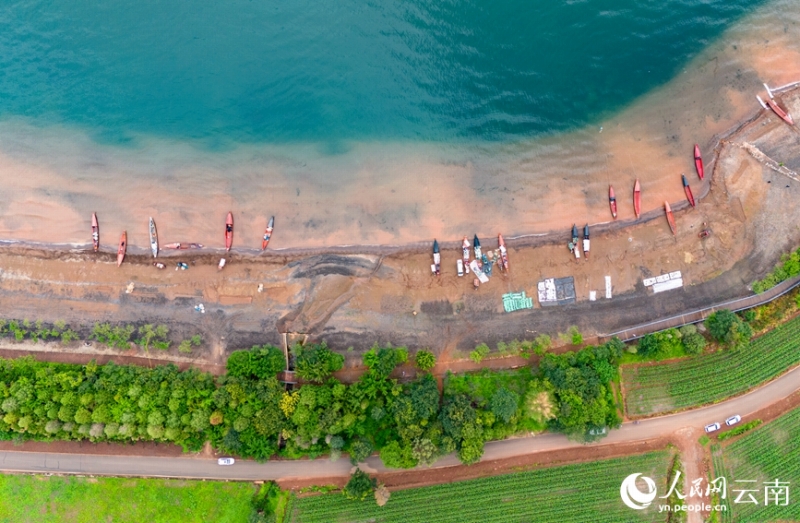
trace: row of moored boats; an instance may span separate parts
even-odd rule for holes
[[[170,243],[163,245],[159,245],[158,236],[155,220],[151,216],[149,219],[149,235],[150,247],[153,258],[157,258],[160,248],[181,250],[194,249],[203,249],[205,245],[197,243]],[[233,243],[234,225],[233,215],[230,211],[226,217],[224,237],[225,237],[225,247],[226,251],[230,251]],[[96,213],[92,213],[92,240],[94,252],[98,252],[100,247],[100,235],[98,218]],[[120,238],[117,255],[117,263],[119,267],[123,262],[127,252],[127,231],[123,231]],[[274,216],[269,220],[262,239],[262,251],[266,250],[270,241],[274,227]],[[224,258],[220,263],[219,268],[221,269],[225,264]],[[155,263],[160,268],[164,268],[163,264]]]

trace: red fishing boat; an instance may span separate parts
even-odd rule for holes
[[[772,93],[768,88],[768,91],[770,98],[766,100],[766,104],[758,95],[756,97],[764,109],[769,108],[789,125],[794,125],[791,115],[784,111],[772,98]]]
[[[609,202],[611,213],[613,218],[616,219],[617,215],[617,205],[614,191],[613,186],[609,185]]]
[[[274,227],[274,216],[270,218],[270,219],[266,228],[265,233],[263,237],[262,244],[262,250],[266,249],[269,243]]]
[[[127,243],[127,232],[123,230],[120,240],[118,249],[117,260],[118,268],[122,263],[126,255]]]
[[[682,174],[682,181],[685,193],[688,200],[692,207],[695,207],[695,200],[687,179],[685,175]]]
[[[640,183],[638,179],[637,179],[634,186],[633,194],[633,198],[635,214],[637,219],[640,217],[641,211],[641,194]]]
[[[704,168],[700,150],[698,144],[694,144],[694,159],[697,173],[701,181],[704,179]]]
[[[676,235],[676,225],[672,210],[671,209],[669,203],[665,200],[664,205],[665,211],[668,222],[673,235]]]
[[[99,248],[99,226],[97,218],[96,213],[93,213],[92,218],[92,239],[94,252],[98,252]]]
[[[504,240],[500,233],[498,236],[499,247],[501,258],[501,266],[507,273],[509,269],[509,265],[507,251]]]
[[[225,243],[226,249],[228,252],[231,248],[233,239],[233,216],[230,211],[227,215],[225,231]]]

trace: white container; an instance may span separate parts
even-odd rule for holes
[[[460,278],[464,275],[464,267],[463,260],[459,259],[457,261],[457,273]]]

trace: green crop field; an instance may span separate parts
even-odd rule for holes
[[[664,413],[693,406],[712,403],[746,391],[779,375],[800,362],[800,316],[780,326],[760,337],[737,349],[687,358],[675,362],[652,365],[626,365],[622,367],[622,378],[626,394],[625,402],[628,415],[635,416]]]
[[[149,479],[64,477],[54,476],[0,475],[0,523],[92,523],[103,522],[126,523],[191,523],[246,523],[251,509],[251,499],[255,491],[251,484],[235,483]]]
[[[652,522],[658,517],[655,504],[646,510],[638,511],[625,507],[620,498],[621,481],[630,474],[639,472],[654,479],[660,492],[664,491],[667,471],[672,454],[666,450],[636,456],[541,469],[532,471],[392,492],[390,500],[384,507],[378,507],[373,498],[362,502],[348,500],[339,492],[301,498],[295,501],[291,518],[292,523],[391,523],[448,523],[555,522],[559,523],[601,521],[635,522],[640,521]]]
[[[728,512],[720,514],[722,522],[757,522],[796,521],[800,520],[800,504],[797,500],[797,489],[800,484],[800,408],[795,410],[759,428],[722,448],[722,453],[715,452],[714,461],[715,477],[725,476],[728,483]],[[765,505],[765,482],[773,482],[777,479],[788,483],[789,493],[789,504],[785,506]],[[734,503],[739,493],[732,490],[755,489],[753,496],[760,503]],[[744,484],[740,481],[756,480],[755,484]],[[741,499],[748,499],[746,495]]]

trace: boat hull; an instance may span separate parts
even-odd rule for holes
[[[92,238],[93,248],[94,252],[98,252],[99,248],[99,224],[97,218],[96,213],[93,213],[92,218]]]
[[[640,183],[638,179],[637,179],[634,186],[633,196],[633,200],[635,213],[637,220],[640,216],[641,212],[641,194]]]
[[[265,230],[265,233],[262,240],[262,250],[266,249],[270,241],[272,233],[274,229],[274,217],[272,217],[269,222]]]
[[[668,202],[664,201],[664,206],[665,212],[670,229],[673,235],[676,235],[676,225],[673,213],[670,206]]]
[[[233,216],[231,212],[229,212],[226,219],[225,236],[225,243],[226,251],[230,251],[232,246],[233,236]]]
[[[686,175],[682,176],[682,181],[685,192],[687,199],[692,207],[695,207],[695,200],[691,189],[685,176]]]
[[[695,143],[694,150],[694,158],[696,169],[698,175],[700,180],[704,180],[704,167],[699,146]]]
[[[609,204],[611,213],[613,218],[616,219],[617,217],[617,205],[614,191],[612,186],[609,186]]]
[[[777,103],[770,99],[769,98],[766,102],[768,106],[772,109],[775,114],[777,115],[789,125],[794,125],[792,117],[780,107]]]
[[[151,250],[154,258],[157,258],[159,248],[158,245],[158,239],[156,226],[152,216],[149,221],[149,234]]]
[[[121,236],[120,241],[118,248],[117,258],[117,262],[118,268],[122,264],[126,254],[127,246],[127,233],[128,232],[124,231]]]

